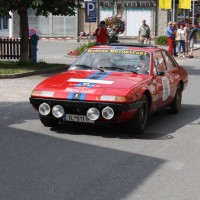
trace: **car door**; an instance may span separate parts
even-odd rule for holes
[[[176,93],[177,87],[178,84],[180,80],[180,76],[178,72],[178,65],[173,57],[166,51],[162,51],[163,56],[166,64],[168,74],[170,75],[169,78],[170,76],[171,90],[171,94],[170,99],[174,100],[173,99]]]
[[[172,75],[170,70],[167,64],[166,63],[166,55],[165,50],[158,50],[153,53],[154,70],[154,77],[152,82],[153,82],[155,88],[153,102],[155,110],[156,109],[158,109],[168,105],[172,100],[173,99],[174,85],[173,87],[174,81],[174,76]]]

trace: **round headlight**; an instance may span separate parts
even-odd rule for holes
[[[102,111],[102,115],[105,119],[109,120],[113,118],[114,114],[114,110],[110,107],[105,107]]]
[[[93,107],[89,109],[88,109],[87,113],[87,117],[91,120],[93,120],[93,121],[98,119],[100,115],[100,114],[99,110]]]
[[[49,105],[46,103],[42,103],[39,107],[39,113],[44,116],[45,116],[49,114],[51,110]]]
[[[57,118],[59,118],[63,116],[64,114],[64,108],[63,107],[59,105],[55,105],[52,109],[52,114]]]

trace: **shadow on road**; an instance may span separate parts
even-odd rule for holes
[[[94,145],[71,141],[64,138],[57,138],[40,132],[39,128],[41,125],[39,121],[35,127],[31,126],[31,121],[37,120],[37,115],[31,111],[30,106],[26,101],[21,103],[6,103],[0,106],[1,114],[4,109],[9,110],[5,115],[1,115],[0,120],[1,129],[0,136],[0,172],[1,176],[0,183],[0,199],[7,200],[13,199],[18,200],[27,199],[58,200],[86,200],[90,199],[101,200],[109,200],[113,199],[120,200],[126,198],[150,176],[167,161],[153,157],[98,146]],[[80,130],[79,127],[74,127],[70,134],[80,134],[82,130],[84,135],[93,133],[88,129]],[[107,133],[97,132],[103,136],[111,131],[107,131]],[[29,130],[22,129],[26,125]],[[67,135],[69,130],[65,131]]]
[[[172,139],[176,135],[169,135],[175,132],[184,126],[192,124],[195,120],[199,119],[200,105],[196,105],[182,104],[181,111],[177,114],[173,115],[168,113],[164,110],[162,110],[154,114],[149,117],[148,125],[145,131],[142,135],[131,135],[127,132],[123,126],[101,126],[86,124],[71,124],[69,123],[65,124],[61,124],[57,127],[53,129],[53,128],[49,129],[53,132],[59,134],[84,135],[90,135],[103,137],[108,138],[114,138],[127,139],[134,138],[140,139],[155,140]],[[0,125],[8,126],[14,124],[22,124],[28,120],[38,120],[38,126],[43,126],[39,120],[38,114],[32,107],[29,103],[25,102],[19,103],[1,103],[0,110],[2,114],[5,109],[7,112],[0,116]]]

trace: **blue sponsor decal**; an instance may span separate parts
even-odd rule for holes
[[[109,75],[110,75],[111,72],[95,72],[95,73],[87,77],[86,79],[101,80],[103,79]],[[80,93],[70,92],[68,95],[67,99],[81,100],[85,100],[86,94],[87,93]],[[75,87],[75,88],[84,86],[90,88],[94,87],[95,83],[88,83],[80,82],[76,84]]]

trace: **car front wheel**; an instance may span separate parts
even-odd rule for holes
[[[171,113],[175,114],[179,112],[181,107],[182,95],[182,90],[180,84],[177,88],[177,89],[174,99],[171,104],[170,107],[170,109]]]
[[[148,100],[145,94],[142,98],[142,103],[140,107],[137,111],[136,115],[129,121],[127,125],[128,129],[131,133],[139,134],[143,133],[146,127],[149,113],[149,109]]]

